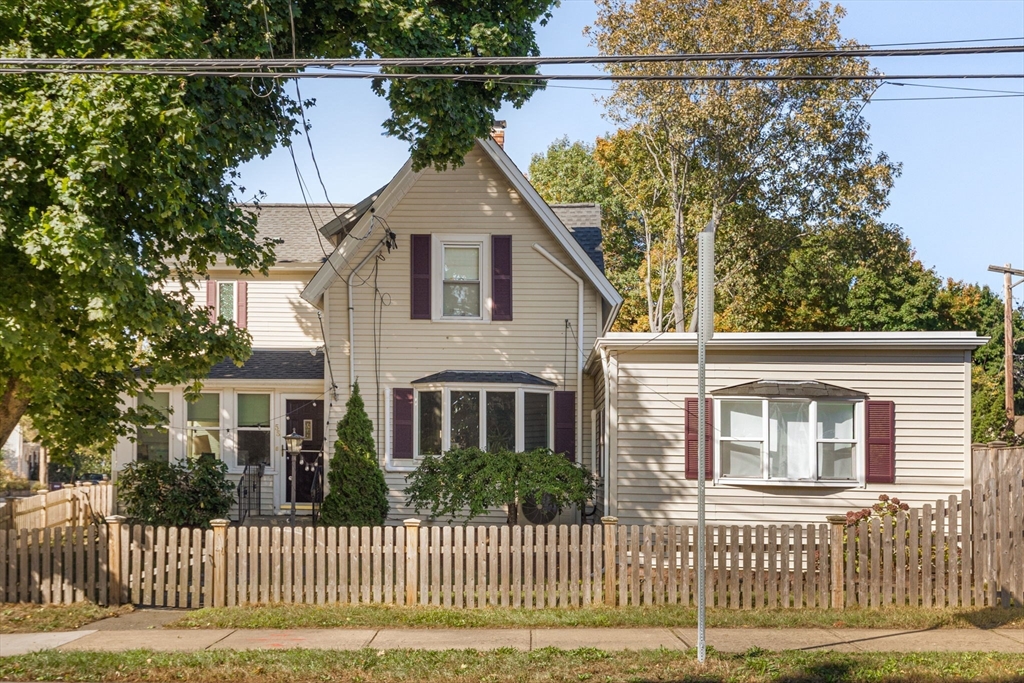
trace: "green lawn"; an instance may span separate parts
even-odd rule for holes
[[[396,627],[419,628],[442,627],[453,628],[638,627],[696,627],[696,609],[676,606],[561,609],[509,609],[505,608],[451,609],[426,607],[269,605],[226,608],[208,608],[191,612],[165,628],[281,628]],[[825,609],[773,610],[708,610],[709,627],[852,628],[1024,628],[1024,608],[970,610],[960,609],[890,608],[891,609],[834,611]]]
[[[637,652],[607,653],[591,649],[565,651],[546,649],[527,653],[505,649],[493,652],[457,651],[438,652],[365,650],[354,652],[331,652],[308,650],[231,652],[208,651],[192,654],[162,654],[139,650],[126,653],[45,652],[0,659],[0,681],[50,681],[63,680],[172,682],[183,681],[269,683],[344,681],[375,683],[442,681],[449,683],[486,683],[578,682],[769,683],[922,683],[944,681],[1019,682],[1024,675],[1024,655],[941,653],[910,654],[802,652],[771,653],[756,649],[737,656],[711,652],[707,664],[697,664],[694,652],[683,653],[660,650]]]

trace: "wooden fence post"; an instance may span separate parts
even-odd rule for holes
[[[617,583],[616,570],[616,545],[618,518],[614,516],[605,516],[601,518],[604,535],[603,541],[605,554],[604,597],[605,603],[610,606],[616,606],[616,587]]]
[[[213,606],[222,607],[226,605],[226,597],[227,577],[226,566],[227,562],[226,541],[227,529],[231,522],[226,519],[215,519],[210,521],[213,528],[213,546],[211,555],[213,588]],[[262,548],[263,552],[267,552],[267,548]]]
[[[406,531],[406,594],[405,605],[410,606],[417,604],[418,575],[419,559],[419,530],[421,523],[419,519],[411,518],[403,520]]]
[[[844,583],[845,585],[843,553],[844,547],[843,540],[847,519],[845,515],[830,515],[826,518],[830,525],[830,556],[831,608],[841,609],[845,607]]]
[[[122,593],[121,570],[121,527],[127,518],[119,515],[105,517],[106,525],[105,529],[108,537],[107,550],[108,601],[110,605],[117,606],[121,604]]]

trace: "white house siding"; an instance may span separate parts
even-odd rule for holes
[[[708,350],[707,389],[711,391],[759,379],[816,380],[866,392],[871,399],[895,401],[896,477],[895,484],[869,484],[862,488],[839,488],[715,485],[708,482],[707,517],[711,523],[820,523],[828,515],[871,506],[883,492],[918,506],[961,491],[970,479],[969,463],[970,367],[969,352],[958,350],[871,350],[728,352]],[[628,524],[696,520],[696,481],[685,480],[683,403],[697,393],[695,352],[688,350],[631,351],[617,354],[617,439],[613,439],[614,479],[612,513]]]
[[[320,346],[323,342],[316,309],[299,295],[313,272],[272,272],[270,277],[242,278],[236,273],[211,274],[211,280],[224,281],[246,279],[248,304],[247,311],[247,329],[252,337],[252,348],[283,349],[308,349]],[[202,282],[195,298],[199,305],[206,305],[206,282]]]
[[[584,280],[584,328],[581,340],[586,355],[598,334],[600,297],[541,221],[511,187],[492,161],[478,149],[467,156],[465,166],[446,172],[424,171],[385,219],[398,238],[398,250],[384,253],[385,261],[368,261],[354,279],[355,341],[355,379],[359,381],[368,414],[374,422],[382,464],[388,440],[383,437],[387,407],[377,399],[394,387],[409,387],[414,380],[443,370],[526,371],[557,383],[559,389],[576,390],[578,350],[571,334],[566,342],[565,320],[577,327],[577,284],[532,247],[537,243]],[[513,235],[513,322],[438,322],[410,319],[410,235],[427,233]],[[331,405],[330,430],[344,413],[348,382],[347,268],[328,290],[325,300],[330,355],[340,392],[339,400]],[[392,522],[414,513],[404,506],[405,473],[387,472],[386,479],[391,490]],[[589,445],[590,393],[586,391],[583,412],[583,428],[576,436],[586,458]],[[382,235],[380,226],[350,263],[357,264]],[[388,305],[375,304],[374,284]],[[375,340],[373,314],[375,305],[379,317]],[[504,521],[504,513],[480,521]]]

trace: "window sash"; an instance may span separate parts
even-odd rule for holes
[[[852,401],[800,399],[752,399],[738,397],[714,399],[715,421],[715,435],[716,479],[749,483],[757,481],[804,483],[857,483],[861,480],[860,465],[862,460],[863,426],[862,401]],[[808,405],[804,451],[800,456],[805,459],[802,464],[809,472],[809,477],[772,476],[771,448],[771,404],[782,404],[803,403]],[[759,438],[753,436],[726,436],[722,434],[725,422],[724,405],[736,402],[760,402],[762,427]],[[820,403],[835,405],[846,404],[852,407],[852,438],[819,438],[818,407]],[[756,444],[760,453],[761,472],[759,477],[725,474],[725,457],[728,444]],[[849,446],[850,456],[846,458],[849,477],[823,476],[826,469],[823,465],[822,446]],[[835,471],[836,461],[832,461],[830,470]]]
[[[478,397],[478,419],[477,442],[474,446],[486,451],[488,435],[488,394],[514,394],[515,439],[515,451],[525,450],[525,397],[529,394],[538,394],[546,397],[546,447],[551,448],[554,440],[553,390],[534,386],[512,385],[439,385],[414,388],[414,458],[421,458],[427,455],[441,455],[437,453],[425,453],[422,447],[422,413],[421,396],[435,392],[441,393],[441,448],[442,454],[452,448],[452,414],[451,393],[476,393]],[[389,403],[388,413],[389,431],[395,427],[391,424],[393,408],[389,406],[391,393],[388,389],[386,396]],[[389,463],[391,460],[391,437],[387,439]],[[395,465],[397,469],[403,469],[401,465]]]
[[[237,289],[236,282],[232,281],[217,281],[217,312],[219,316],[224,318],[233,322],[237,320]]]

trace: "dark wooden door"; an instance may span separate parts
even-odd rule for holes
[[[297,503],[311,503],[311,493],[316,467],[323,464],[324,422],[324,409],[321,401],[297,400],[286,400],[286,434],[297,433],[305,436],[297,461],[293,463],[293,456],[287,454],[287,470],[285,502],[292,502],[292,475],[296,476],[295,499]]]

